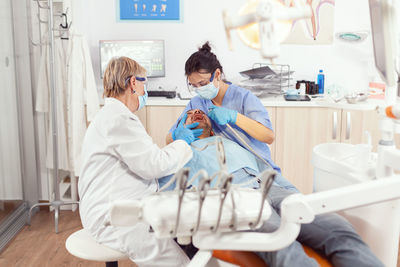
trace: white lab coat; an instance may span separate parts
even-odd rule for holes
[[[77,174],[80,172],[80,152],[83,138],[86,131],[86,120],[91,121],[100,107],[97,90],[92,67],[88,45],[85,38],[81,35],[75,33],[73,29],[70,29],[69,40],[62,40],[56,37],[54,42],[55,60],[55,73],[57,96],[57,110],[58,152],[58,168]],[[36,112],[49,112],[49,129],[46,159],[46,164],[47,168],[53,168],[52,118],[51,105],[50,100],[49,59],[48,44],[43,49],[40,65],[37,89],[36,102]],[[43,39],[47,41],[47,33]]]
[[[182,140],[178,140],[161,149],[155,144],[147,133],[137,116],[132,113],[123,103],[114,98],[106,98],[105,104],[87,130],[82,148],[82,166],[78,186],[80,201],[80,214],[83,227],[88,230],[98,242],[125,253],[139,266],[186,266],[189,261],[187,257],[175,242],[171,239],[156,239],[153,233],[149,233],[149,225],[139,223],[132,227],[123,227],[105,226],[110,203],[115,200],[139,199],[156,191],[158,187],[157,178],[174,173],[184,166],[192,157],[192,152],[190,146]]]
[[[72,171],[76,174],[80,173],[81,158],[80,154],[83,140],[87,128],[86,125],[86,121],[92,121],[94,117],[100,108],[97,90],[91,62],[89,48],[85,37],[76,33],[71,28],[69,38],[69,44],[67,56],[67,72],[68,76],[67,89],[68,140],[69,157],[69,161]],[[85,103],[86,105],[86,114],[85,114]]]
[[[57,102],[57,110],[56,114],[57,122],[58,162],[58,168],[63,170],[70,171],[68,148],[67,141],[67,116],[66,112],[67,106],[67,99],[66,97],[67,85],[65,57],[65,51],[62,45],[68,45],[58,38],[57,37],[54,42],[55,67],[54,72],[54,76],[56,84]],[[39,112],[44,112],[48,114],[49,123],[47,141],[46,164],[46,168],[53,168],[53,149],[52,126],[52,116],[50,98],[51,90],[50,83],[49,47],[47,42],[44,42],[43,47],[43,52],[41,56],[39,69],[35,109]],[[47,34],[45,34],[42,40],[47,40]]]

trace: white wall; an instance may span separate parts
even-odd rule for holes
[[[99,90],[102,90],[102,82],[99,77],[99,51],[98,44],[99,40],[116,39],[164,39],[166,47],[166,77],[155,80],[152,85],[162,85],[166,90],[178,86],[179,90],[186,88],[184,74],[184,63],[191,53],[197,51],[197,47],[207,40],[211,41],[214,51],[220,60],[228,80],[237,77],[239,72],[252,67],[253,63],[260,62],[266,62],[257,51],[247,47],[240,41],[236,33],[232,32],[234,51],[229,51],[225,35],[221,14],[223,9],[229,9],[233,15],[246,0],[235,1],[227,0],[182,0],[183,12],[183,22],[119,22],[117,15],[118,0],[84,0],[79,3],[80,7],[75,10],[74,19],[74,25],[88,37],[96,77],[98,77]],[[300,45],[282,45],[281,56],[274,62],[284,64],[289,64],[295,71],[295,79],[315,79],[319,69],[324,69],[327,84],[337,83],[352,90],[366,89],[369,71],[367,61],[373,61],[371,36],[366,41],[360,44],[349,44],[336,40],[333,45],[304,46]],[[368,0],[337,0],[335,12],[335,28],[339,31],[359,30],[370,29],[368,4]]]

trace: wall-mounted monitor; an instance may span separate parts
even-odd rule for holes
[[[134,60],[146,69],[147,73],[147,77],[151,78],[156,77],[165,77],[165,63],[164,40],[101,40],[100,43],[101,79],[102,78],[105,70],[110,59],[114,57],[126,56]]]

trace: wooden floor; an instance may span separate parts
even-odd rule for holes
[[[78,212],[64,211],[60,211],[59,228],[59,233],[55,235],[54,224],[54,214],[47,211],[41,211],[33,217],[31,227],[25,226],[23,230],[15,237],[0,255],[0,266],[25,267],[59,267],[63,266],[98,267],[103,267],[106,265],[101,262],[87,261],[82,260],[69,254],[65,247],[65,241],[70,234],[82,228]],[[119,261],[119,266],[126,267],[132,267],[137,266],[128,260]]]
[[[103,262],[84,261],[69,254],[65,247],[65,241],[70,234],[82,228],[78,212],[64,211],[60,211],[59,229],[59,233],[55,235],[54,226],[54,214],[47,211],[41,211],[33,217],[31,227],[25,226],[23,230],[15,237],[4,251],[0,255],[0,266],[31,267],[64,267],[71,266],[90,267],[105,266]],[[130,260],[119,261],[119,266],[124,267],[136,267]],[[400,267],[400,256],[396,267]]]

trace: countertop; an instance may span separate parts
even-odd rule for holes
[[[272,97],[268,97],[260,99],[264,106],[269,107],[325,107],[342,109],[361,110],[373,110],[380,106],[384,106],[384,101],[375,99],[368,99],[365,101],[354,104],[348,104],[345,99],[343,99],[336,103],[329,96],[321,97],[311,98],[311,101],[287,101],[281,96],[276,96]],[[163,97],[149,97],[146,106],[186,106],[190,100],[182,100],[179,98],[170,99]]]

